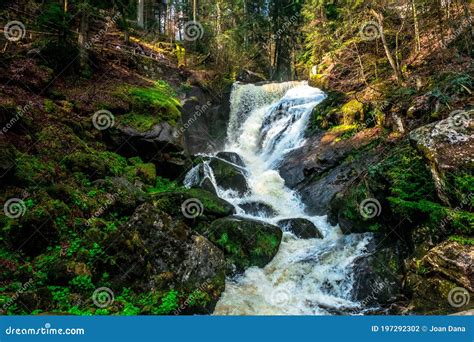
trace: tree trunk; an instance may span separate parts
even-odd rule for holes
[[[385,52],[387,58],[394,72],[397,82],[397,83],[401,83],[402,78],[400,70],[397,65],[388,46],[384,32],[383,22],[384,20],[383,15],[379,13],[374,10],[370,11],[376,19],[379,25],[380,32],[380,36]]]
[[[419,52],[421,51],[421,44],[419,27],[417,11],[416,3],[415,1],[417,0],[412,0],[412,10],[414,23],[415,37],[416,47],[416,51]]]
[[[89,21],[89,11],[84,7],[81,11],[80,31],[78,38],[80,67],[83,69],[87,66],[88,53],[87,46],[88,41]]]

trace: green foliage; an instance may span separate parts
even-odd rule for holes
[[[90,276],[86,275],[79,275],[72,279],[69,283],[73,288],[80,292],[84,292],[86,293],[94,290],[96,288],[95,287]]]
[[[335,126],[339,124],[339,119],[337,114],[340,107],[346,100],[346,95],[342,93],[336,92],[329,92],[327,97],[320,104],[314,108],[311,121],[310,130],[315,130],[320,128],[325,129]]]
[[[154,187],[149,189],[149,192],[153,194],[156,193],[168,192],[180,190],[184,189],[176,182],[165,178],[159,177],[156,178],[156,183]]]
[[[454,236],[450,236],[449,239],[451,241],[457,242],[461,244],[466,245],[474,246],[474,239],[472,238],[465,237],[456,235],[452,235]]]
[[[178,309],[178,291],[174,290],[170,291],[162,297],[162,301],[159,307],[153,310],[152,309],[152,314],[163,315],[169,314],[173,312],[174,310]]]

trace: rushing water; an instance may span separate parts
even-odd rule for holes
[[[305,212],[305,207],[296,192],[286,187],[277,169],[285,154],[304,144],[304,131],[313,108],[325,98],[325,93],[302,82],[288,82],[263,85],[249,85],[235,84],[231,98],[231,111],[226,150],[239,154],[246,164],[247,180],[251,190],[246,196],[238,196],[235,192],[218,188],[218,195],[236,206],[239,215],[275,224],[280,220],[288,218],[305,218],[313,222],[324,235],[324,239],[299,239],[290,232],[285,232],[278,254],[264,269],[253,267],[237,278],[227,280],[226,289],[215,310],[215,315],[305,315],[338,313],[359,308],[360,304],[351,300],[353,280],[351,266],[354,260],[366,252],[366,247],[370,239],[370,235],[343,235],[338,228],[328,224],[326,217],[310,217]],[[264,202],[276,210],[277,216],[269,218],[262,214],[255,216],[249,215],[238,205],[250,201]],[[197,170],[189,172],[185,183],[192,186]],[[205,165],[205,173],[216,186],[211,167]]]

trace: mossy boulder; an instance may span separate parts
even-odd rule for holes
[[[363,122],[364,120],[364,105],[360,102],[359,101],[354,99],[346,103],[341,107],[342,119],[342,124],[346,125],[350,125],[354,124],[358,122]]]
[[[115,288],[127,287],[137,293],[147,293],[152,292],[160,294],[161,310],[153,312],[157,314],[200,314],[212,312],[215,305],[225,286],[225,262],[223,252],[204,237],[195,233],[181,220],[176,220],[150,203],[145,203],[138,208],[126,224],[120,227],[118,231],[110,239],[110,249],[107,251],[114,263],[107,265],[105,260],[101,266],[109,273],[111,282]],[[199,300],[189,301],[190,296],[195,296],[199,291]],[[148,307],[142,307],[141,312],[147,313]]]
[[[216,158],[211,158],[209,165],[212,169],[214,174],[217,185],[222,188],[226,190],[232,190],[240,195],[244,195],[249,189],[246,179],[244,175],[245,171],[244,169],[235,165],[220,159]]]
[[[239,166],[241,167],[245,167],[245,164],[241,157],[236,153],[234,152],[229,152],[223,151],[225,152],[218,152],[216,155],[217,158],[220,158],[224,160]]]
[[[87,175],[92,179],[99,179],[111,175],[117,176],[123,174],[127,165],[127,162],[125,158],[115,153],[106,151],[102,152],[92,151],[87,152],[76,152],[66,156],[64,160],[64,163],[71,172],[81,172]]]
[[[399,299],[402,291],[402,273],[403,257],[407,255],[407,250],[403,243],[399,242],[391,244],[387,244],[385,240],[376,238],[372,240],[368,247],[369,254],[355,260],[353,272],[354,276],[353,298],[358,301],[361,301],[363,306],[380,305],[387,305],[394,302]]]
[[[109,177],[111,178],[97,180],[93,184],[97,187],[104,190],[108,199],[103,207],[110,211],[113,210],[122,214],[130,214],[139,205],[145,202],[149,196],[142,188],[132,183],[124,177]]]
[[[127,178],[131,181],[138,180],[142,181],[146,184],[155,185],[157,175],[156,168],[155,164],[151,163],[143,163],[140,158],[131,158],[130,161],[133,165],[125,168],[125,174]]]
[[[474,253],[472,245],[463,245],[457,242],[447,241],[432,249],[423,257],[420,259],[413,258],[408,264],[408,271],[406,285],[407,289],[412,295],[412,301],[413,311],[426,314],[444,314],[473,309],[472,293],[474,292],[474,271],[472,267],[474,263]]]
[[[245,219],[236,217],[217,219],[211,225],[206,235],[215,245],[221,248],[224,252],[227,264],[227,273],[232,274],[239,273],[252,266],[263,267],[271,261],[278,251],[282,237],[282,232],[279,227],[268,224],[261,221]]]
[[[410,134],[410,139],[413,144],[424,156],[428,162],[434,183],[435,183],[438,196],[447,206],[451,205],[449,195],[449,181],[445,175],[454,171],[472,170],[474,163],[472,156],[474,153],[474,135],[471,134],[474,127],[474,110],[458,110],[451,113],[449,117],[443,120],[429,124],[413,130]],[[471,186],[473,185],[471,176]]]
[[[294,218],[290,219],[286,219],[278,221],[278,226],[282,228],[284,231],[288,231],[292,233],[299,238],[304,239],[308,239],[315,238],[322,239],[323,236],[319,229],[310,221],[306,219],[302,218]]]
[[[235,209],[233,205],[218,197],[214,194],[206,190],[193,188],[193,189],[169,192],[165,192],[157,194],[152,194],[153,205],[176,218],[194,220],[205,220],[219,218],[232,215],[235,213]],[[186,214],[186,211],[192,209],[191,207],[194,203],[196,212],[189,212],[190,215]],[[188,209],[186,203],[190,204]]]

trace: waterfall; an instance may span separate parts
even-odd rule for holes
[[[328,314],[359,309],[361,304],[350,300],[353,285],[352,266],[355,259],[363,255],[371,238],[370,234],[360,235],[343,235],[338,227],[330,226],[325,216],[317,217],[308,216],[305,212],[305,206],[296,192],[286,187],[284,181],[278,172],[278,167],[286,153],[305,144],[304,132],[312,111],[326,96],[323,92],[310,86],[305,82],[288,82],[274,84],[256,85],[235,83],[231,98],[231,110],[226,151],[238,153],[246,164],[246,177],[250,190],[245,196],[239,196],[234,192],[217,188],[218,195],[236,206],[239,215],[275,224],[282,219],[304,218],[312,222],[323,233],[324,239],[300,239],[285,230],[279,251],[273,260],[264,268],[251,267],[243,274],[226,282],[226,289],[216,307],[214,315],[303,315]],[[271,206],[277,215],[249,214],[239,206],[246,202],[259,202]],[[195,184],[198,170],[192,170],[186,179],[187,187]],[[212,168],[207,168],[206,175],[216,185],[212,175]]]

